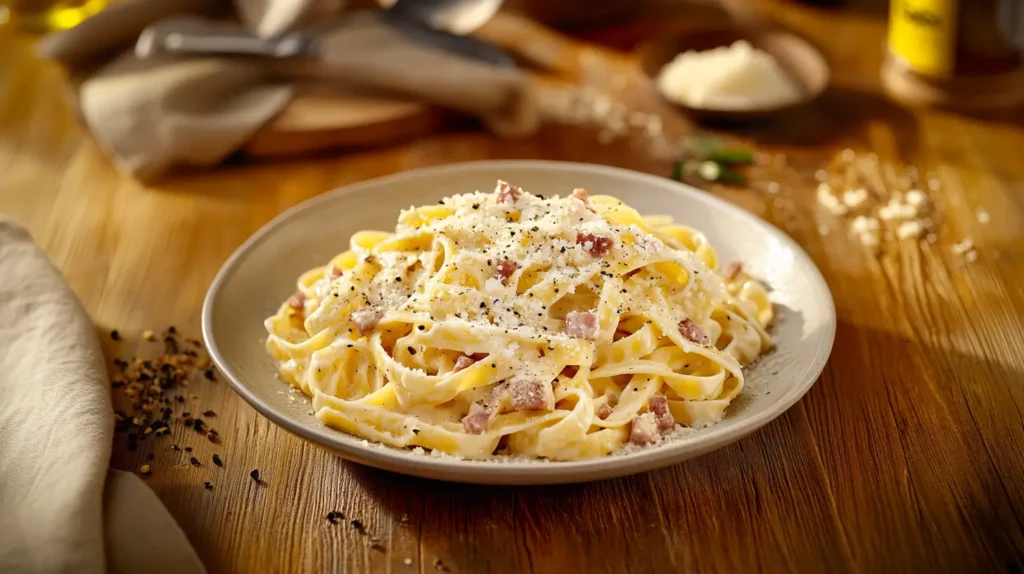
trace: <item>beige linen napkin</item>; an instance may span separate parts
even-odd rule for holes
[[[151,490],[135,475],[108,469],[113,431],[113,412],[102,352],[92,323],[72,291],[24,229],[0,217],[0,479],[0,573],[204,573],[204,568],[178,526]]]
[[[137,59],[130,47],[143,29],[152,24],[174,22],[172,17],[187,13],[215,14],[224,3],[213,0],[125,0],[70,30],[51,35],[38,46],[40,55],[64,64],[71,73],[81,115],[98,142],[106,149],[120,169],[142,180],[153,180],[176,165],[205,166],[216,164],[238,149],[256,132],[290,103],[297,85],[319,85],[371,90],[414,98],[482,117],[489,128],[506,138],[532,134],[538,126],[537,114],[529,83],[520,72],[493,67],[412,41],[373,18],[363,18],[331,35],[328,47],[345,56],[345,72],[332,77],[314,74],[298,79],[281,71],[301,67],[299,63],[217,57]],[[325,11],[340,10],[344,3],[325,0],[239,0],[238,6],[252,34],[283,31]],[[109,62],[110,52],[122,49],[122,55]],[[96,60],[109,60],[96,69]]]

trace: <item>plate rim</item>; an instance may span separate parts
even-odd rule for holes
[[[807,394],[821,376],[833,349],[837,322],[834,299],[826,281],[810,256],[792,238],[769,222],[724,199],[689,185],[648,173],[605,165],[549,160],[516,160],[471,161],[418,168],[351,183],[311,197],[281,212],[247,238],[228,258],[217,272],[205,295],[201,313],[201,332],[209,355],[232,389],[257,412],[283,429],[348,460],[403,474],[461,483],[518,485],[579,483],[637,474],[679,463],[715,450],[751,434],[782,415]],[[695,442],[681,440],[630,453],[576,461],[490,461],[416,455],[370,441],[324,426],[310,427],[271,405],[254,392],[229,368],[213,334],[213,316],[217,295],[247,254],[270,237],[276,228],[299,213],[341,197],[392,182],[470,169],[497,170],[508,169],[572,170],[598,172],[660,187],[667,185],[678,193],[763,226],[778,240],[810,265],[812,289],[823,294],[827,315],[822,336],[827,338],[827,351],[816,356],[807,369],[807,381],[795,386],[769,407],[751,414],[747,419],[731,426],[708,430]]]

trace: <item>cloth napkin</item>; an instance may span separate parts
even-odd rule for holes
[[[0,217],[0,453],[0,573],[201,573],[206,571],[181,530],[153,492],[136,475],[108,469],[114,422],[105,363],[93,324],[66,283],[23,228]]]
[[[272,35],[306,25],[311,19],[323,22],[338,16],[345,2],[334,0],[238,0],[233,11],[217,0],[124,0],[71,29],[48,36],[37,47],[38,54],[63,64],[70,72],[72,91],[85,124],[122,170],[142,180],[153,180],[177,165],[214,166],[241,147],[257,131],[283,110],[303,85],[316,84],[414,97],[434,104],[482,117],[492,131],[507,138],[532,134],[538,126],[536,110],[529,83],[521,73],[494,67],[413,41],[392,31],[379,20],[365,18],[352,25],[331,31],[331,41],[349,63],[342,78],[308,78],[298,81],[279,73],[292,66],[264,60],[215,57],[187,58],[162,57],[139,59],[132,48],[140,33],[152,24],[164,24],[183,14],[213,17],[231,14],[255,35]]]

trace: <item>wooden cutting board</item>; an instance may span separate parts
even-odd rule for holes
[[[447,114],[442,110],[417,102],[370,95],[315,93],[300,93],[275,119],[255,133],[244,149],[246,154],[256,157],[282,157],[308,153],[331,148],[354,148],[384,145],[414,138],[438,129],[443,125]]]

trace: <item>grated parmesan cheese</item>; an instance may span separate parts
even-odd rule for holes
[[[701,52],[689,51],[678,55],[661,69],[658,79],[659,90],[670,100],[695,108],[739,110],[780,106],[796,100],[800,97],[800,91],[771,55],[741,40],[728,47],[721,47]]]

